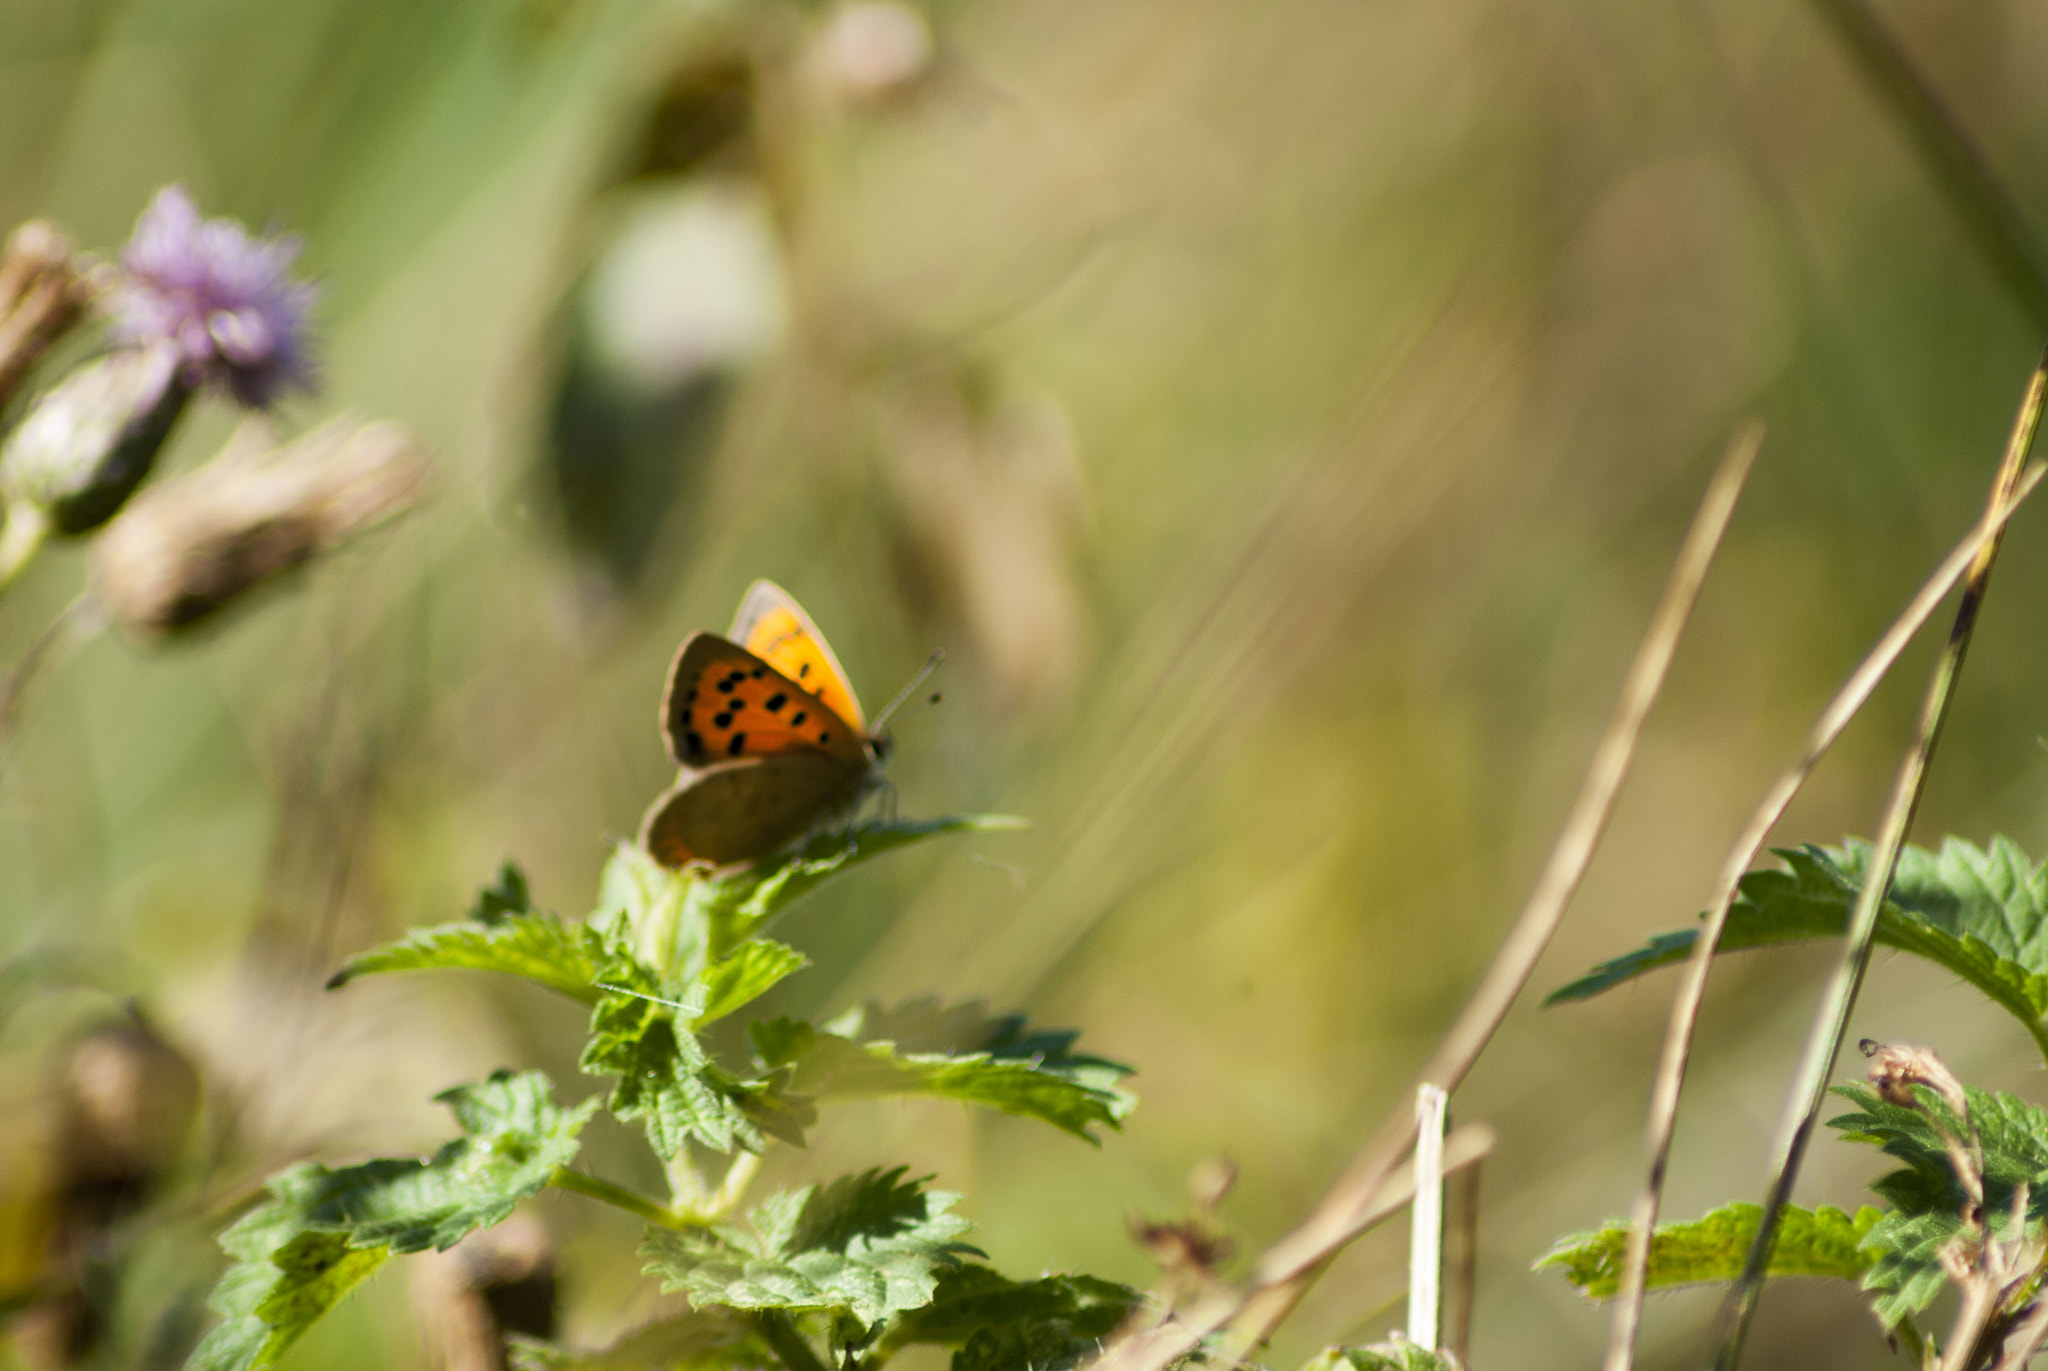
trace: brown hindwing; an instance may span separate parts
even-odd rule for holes
[[[696,860],[721,865],[755,858],[794,840],[859,797],[867,763],[852,766],[823,752],[800,750],[727,762],[689,773],[654,804],[643,821],[641,840],[647,851],[665,866],[680,867]]]

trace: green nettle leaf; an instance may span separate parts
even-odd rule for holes
[[[387,1259],[388,1247],[353,1248],[346,1233],[307,1232],[291,1203],[274,1201],[254,1210],[220,1236],[221,1246],[236,1260],[217,1285],[208,1303],[223,1319],[196,1348],[187,1362],[187,1371],[250,1371],[272,1367],[313,1323]]]
[[[705,992],[701,985],[680,1001],[650,966],[622,953],[606,963],[597,979],[602,992],[592,1015],[591,1033],[580,1063],[585,1072],[619,1077],[607,1106],[622,1121],[641,1120],[653,1148],[665,1159],[672,1159],[690,1138],[723,1153],[739,1147],[758,1152],[765,1144],[761,1128],[772,1117],[763,1110],[750,1117],[745,1102],[766,1090],[766,1083],[742,1081],[713,1064],[690,1025],[699,1020]]]
[[[1302,1371],[1461,1371],[1460,1364],[1447,1353],[1430,1350],[1398,1338],[1391,1342],[1365,1347],[1330,1347],[1303,1366]]]
[[[572,1349],[515,1334],[508,1339],[513,1371],[679,1371],[716,1371],[736,1367],[767,1367],[777,1365],[776,1359],[747,1322],[726,1310],[708,1310],[657,1321],[628,1332],[606,1348],[587,1350]]]
[[[641,1250],[648,1273],[662,1279],[664,1291],[684,1291],[697,1309],[723,1307],[746,1310],[835,1311],[867,1325],[932,1301],[940,1272],[976,1250],[956,1240],[972,1225],[948,1211],[958,1196],[925,1190],[900,1168],[845,1177],[829,1185],[776,1194],[752,1211],[745,1224],[722,1224],[713,1229],[678,1231],[651,1228]]]
[[[1733,1281],[1741,1272],[1762,1211],[1751,1203],[1735,1203],[1688,1223],[1659,1224],[1654,1234],[1647,1287],[1653,1289]],[[1788,1205],[1781,1212],[1779,1232],[1767,1273],[1771,1276],[1820,1276],[1859,1281],[1873,1265],[1873,1255],[1862,1246],[1883,1215],[1867,1206],[1852,1216],[1830,1206],[1811,1211]],[[1617,1295],[1631,1226],[1624,1221],[1612,1221],[1596,1231],[1563,1237],[1533,1267],[1559,1267],[1572,1284],[1594,1300],[1610,1299]]]
[[[450,1248],[469,1232],[496,1224],[509,1215],[519,1200],[545,1189],[555,1171],[573,1161],[579,1149],[578,1133],[599,1106],[595,1098],[567,1111],[554,1104],[549,1078],[537,1071],[516,1074],[501,1070],[479,1083],[455,1087],[434,1097],[450,1106],[465,1134],[426,1159],[381,1159],[337,1170],[308,1162],[272,1179],[270,1187],[308,1229],[346,1234],[356,1247],[388,1244],[394,1253]]]
[[[567,1112],[555,1106],[544,1074],[499,1072],[480,1083],[458,1087],[436,1097],[450,1106],[466,1135],[447,1144],[430,1159],[380,1160],[337,1170],[311,1163],[282,1172],[268,1183],[274,1198],[222,1234],[221,1245],[236,1261],[213,1291],[209,1304],[225,1317],[192,1354],[188,1371],[245,1371],[273,1366],[306,1329],[393,1253],[450,1247],[469,1232],[502,1221],[521,1198],[537,1192],[577,1154],[577,1134],[596,1108],[595,1100]]]
[[[1024,1282],[1014,1281],[984,1265],[964,1264],[941,1271],[931,1303],[905,1314],[882,1340],[884,1353],[912,1343],[962,1347],[983,1339],[972,1359],[983,1366],[1042,1367],[1066,1363],[1092,1353],[1144,1300],[1142,1293],[1128,1286],[1084,1275],[1055,1275]],[[1007,1360],[1012,1350],[1037,1352],[1020,1360]]]
[[[729,955],[707,967],[700,980],[704,993],[704,1006],[696,1021],[698,1027],[726,1016],[757,999],[784,978],[810,964],[808,959],[794,948],[766,939],[753,939],[742,944]]]
[[[832,877],[877,856],[938,837],[956,833],[1016,830],[1027,826],[1023,820],[1008,816],[983,815],[922,820],[879,821],[819,836],[797,848],[757,860],[746,867],[701,882],[690,891],[691,917],[701,920],[708,934],[710,956],[724,957],[790,905]]]
[[[2020,1019],[2048,1056],[2048,871],[2032,863],[2012,841],[1997,836],[1986,850],[1957,839],[1946,840],[1938,854],[1910,846],[1903,851],[1894,884],[1877,923],[1876,942],[1932,960],[1965,980]],[[1719,951],[1728,952],[1843,934],[1872,852],[1868,843],[1854,839],[1837,851],[1813,847],[1777,851],[1787,869],[1753,872],[1743,878]],[[1550,995],[1546,1003],[1586,999],[1653,969],[1683,960],[1693,947],[1694,930],[1657,934],[1642,948],[1606,962]]]
[[[1866,1237],[1865,1245],[1877,1258],[1863,1283],[1880,1297],[1873,1303],[1879,1318],[1888,1325],[1923,1310],[1948,1280],[1940,1263],[1940,1251],[1963,1232],[1966,1197],[1953,1172],[1937,1121],[1960,1134],[1962,1127],[1936,1093],[1916,1086],[1920,1109],[1886,1102],[1869,1086],[1858,1082],[1835,1090],[1858,1105],[1860,1111],[1828,1121],[1849,1140],[1875,1143],[1906,1166],[1872,1185],[1893,1207]],[[2048,1231],[2048,1112],[2014,1096],[1965,1088],[1982,1149],[1986,1219],[1994,1235],[2004,1236],[2009,1227],[2013,1197],[2020,1184],[2030,1188],[2024,1223],[2031,1237]]]
[[[869,1003],[819,1028],[784,1017],[749,1025],[756,1052],[768,1072],[788,1072],[776,1082],[776,1093],[826,1103],[883,1096],[924,1095],[958,1100],[1041,1120],[1093,1143],[1092,1125],[1118,1126],[1135,1105],[1135,1097],[1117,1085],[1130,1067],[1071,1050],[1078,1033],[1066,1030],[1030,1030],[1022,1015],[991,1016],[982,1002],[945,1008],[927,997],[887,1010]]]
[[[533,980],[586,1003],[595,1003],[601,993],[593,986],[607,957],[603,936],[589,925],[571,924],[547,913],[515,913],[500,910],[490,922],[453,923],[416,929],[402,940],[363,952],[349,959],[327,984],[335,989],[360,976],[385,972],[452,968],[500,972]]]

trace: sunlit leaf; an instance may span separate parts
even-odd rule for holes
[[[794,949],[770,940],[756,938],[743,943],[729,955],[706,967],[700,982],[704,989],[704,1005],[695,1022],[700,1026],[726,1016],[752,1002],[786,977],[809,964],[808,959]]]
[[[1892,891],[1879,915],[1876,942],[1932,960],[1971,984],[2022,1021],[2046,1055],[2048,1043],[2048,871],[2030,862],[2016,845],[2000,836],[1986,850],[1951,838],[1937,854],[1909,846],[1902,853]],[[1837,851],[1810,847],[1777,852],[1787,869],[1753,872],[1743,878],[1718,951],[1730,952],[1843,934],[1872,853],[1868,844],[1856,839]],[[1687,958],[1696,936],[1692,929],[1657,934],[1644,947],[1606,962],[1551,994],[1546,1003],[1589,998],[1646,972]]]
[[[471,922],[439,925],[414,930],[403,940],[368,950],[349,959],[327,984],[331,990],[359,977],[384,972],[441,969],[467,969],[499,972],[533,980],[586,1003],[595,1003],[601,993],[593,986],[606,955],[602,936],[588,925],[571,924],[545,913],[499,913],[492,923]]]
[[[747,1221],[704,1230],[651,1229],[642,1250],[648,1273],[661,1278],[664,1290],[685,1292],[695,1307],[840,1311],[866,1326],[931,1301],[940,1272],[975,1250],[957,1240],[971,1225],[948,1211],[958,1196],[923,1190],[921,1182],[905,1180],[905,1167],[841,1178],[830,1185],[777,1194],[752,1211]]]

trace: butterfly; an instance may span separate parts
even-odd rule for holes
[[[811,619],[789,594],[768,580],[758,580],[745,593],[729,638],[702,631],[684,641],[670,674],[660,716],[670,754],[683,770],[679,782],[654,803],[643,822],[641,844],[661,864],[677,868],[696,861],[721,866],[753,859],[785,845],[853,806],[879,782],[887,741],[871,731],[844,671]]]

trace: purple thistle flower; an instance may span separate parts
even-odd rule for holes
[[[301,248],[297,238],[254,239],[232,219],[203,220],[181,185],[161,189],[139,219],[121,258],[125,273],[113,306],[115,338],[124,343],[146,345],[166,340],[177,345],[189,385],[211,380],[223,385],[247,408],[266,408],[286,386],[309,384],[312,370],[306,350],[305,318],[317,288],[291,277],[289,268]]]

